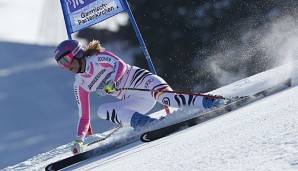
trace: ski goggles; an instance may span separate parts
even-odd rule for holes
[[[60,66],[65,69],[71,65],[73,61],[74,57],[73,53],[71,51],[67,51],[63,54],[56,60],[59,65]]]

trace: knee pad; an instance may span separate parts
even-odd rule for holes
[[[102,105],[98,107],[97,114],[99,118],[104,119],[106,120],[107,118],[107,113],[108,109],[109,108],[105,107],[105,105]]]

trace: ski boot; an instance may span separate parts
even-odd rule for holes
[[[152,118],[148,116],[141,114],[137,112],[135,112],[132,117],[131,120],[131,127],[135,128],[134,129],[146,126],[147,125],[150,123],[155,122],[153,121],[158,121],[158,119]]]
[[[219,107],[230,104],[233,100],[232,100],[228,98],[224,98],[221,96],[216,96],[220,98],[206,97],[204,97],[203,100],[203,105],[205,109],[207,109],[215,107]]]

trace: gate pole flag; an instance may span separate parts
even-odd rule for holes
[[[65,22],[68,36],[69,39],[73,39],[72,38],[71,34],[78,31],[89,27],[116,15],[124,11],[128,13],[129,17],[137,36],[142,48],[144,54],[149,65],[150,69],[153,74],[156,74],[153,64],[142,37],[129,6],[126,0],[60,0],[64,17]]]

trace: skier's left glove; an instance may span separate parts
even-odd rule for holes
[[[101,85],[98,86],[96,90],[96,94],[99,96],[106,96],[108,94],[112,93],[116,91],[115,88],[116,85],[115,81],[111,80],[108,80],[105,84]]]
[[[71,149],[72,153],[75,155],[79,154],[79,153],[83,152],[83,140],[79,139],[74,141],[72,146]]]

